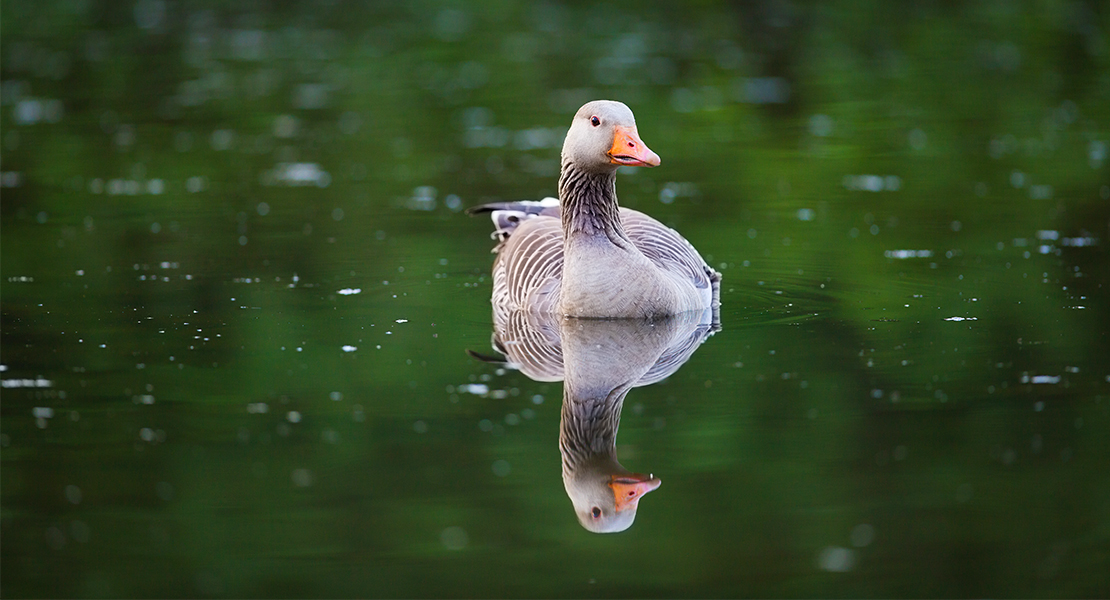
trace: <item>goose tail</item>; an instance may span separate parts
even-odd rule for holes
[[[507,240],[515,229],[524,221],[539,216],[559,216],[559,203],[557,199],[549,197],[539,201],[520,201],[489,203],[468,208],[465,213],[472,215],[483,213],[489,213],[495,229],[491,237],[500,242]]]

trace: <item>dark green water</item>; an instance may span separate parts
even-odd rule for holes
[[[0,7],[0,187],[1,213],[0,593],[7,597],[880,597],[1104,597],[1110,594],[1110,259],[1110,13],[1101,2],[846,3],[816,7],[776,2],[674,6],[427,2],[399,7],[348,3],[4,1]],[[562,387],[471,359],[466,350],[490,353],[490,223],[461,213],[467,205],[554,194],[562,134],[580,103],[603,96],[628,102],[662,166],[619,176],[620,200],[679,229],[723,274],[721,325],[675,375],[627,395],[617,444],[624,466],[659,476],[664,485],[642,499],[635,525],[622,534],[594,535],[579,527],[561,480],[558,441]]]

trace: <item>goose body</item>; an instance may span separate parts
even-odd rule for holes
[[[646,214],[617,206],[615,179],[618,166],[657,166],[660,158],[639,139],[632,112],[622,102],[596,101],[585,104],[575,116],[563,146],[558,200],[490,204],[473,208],[470,212],[491,212],[500,243],[495,250],[493,303],[495,307],[584,318],[654,318],[719,306],[719,276],[681,235]]]

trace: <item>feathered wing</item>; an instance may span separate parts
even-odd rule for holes
[[[691,244],[677,232],[644,213],[622,207],[621,212],[622,222],[626,233],[640,251],[661,270],[693,283],[696,288],[707,290],[714,303],[719,303],[719,291],[720,274],[710,267]]]
[[[557,313],[559,305],[559,296],[563,266],[563,239],[560,218],[547,216],[537,216],[520,223],[506,240],[499,245],[493,271],[493,283],[492,304],[509,309],[545,313]]]
[[[471,209],[471,213],[490,212],[496,229],[494,236],[501,241],[494,251],[498,254],[493,271],[494,285],[492,301],[495,306],[535,312],[554,312],[558,311],[563,262],[563,237],[560,210],[556,199],[548,198],[538,202],[511,202],[482,205]],[[623,227],[629,238],[646,257],[661,270],[706,291],[706,296],[712,305],[718,304],[720,274],[707,265],[695,248],[677,232],[644,213],[621,207],[620,214]]]

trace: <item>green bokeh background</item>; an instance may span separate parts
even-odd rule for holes
[[[393,3],[7,0],[0,7],[0,270],[3,394],[0,406],[0,592],[9,597],[629,597],[1105,597],[1110,569],[1110,361],[1107,240],[1110,228],[1110,11],[1100,2]],[[489,350],[489,226],[459,210],[486,201],[553,195],[562,133],[579,104],[599,96],[626,101],[663,166],[619,176],[620,199],[678,229],[724,274],[722,330],[667,382],[630,393],[618,442],[624,464],[661,475],[665,486],[644,499],[636,526],[622,535],[594,537],[577,526],[559,478],[557,443],[561,388],[475,362],[463,350]],[[852,559],[842,573],[821,559],[830,549]],[[469,382],[489,385],[489,395],[463,393]],[[310,181],[282,180],[297,163]]]

